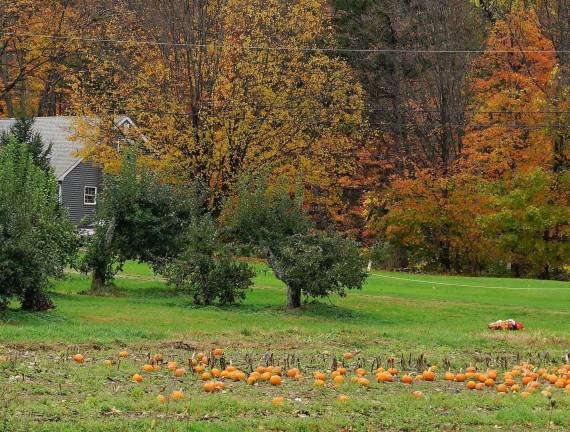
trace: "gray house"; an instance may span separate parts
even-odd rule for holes
[[[80,157],[78,153],[84,145],[80,140],[74,139],[75,132],[74,128],[76,117],[36,117],[34,123],[34,131],[40,134],[44,143],[52,145],[50,163],[58,180],[59,186],[60,201],[68,210],[71,221],[80,228],[89,228],[97,203],[97,196],[101,189],[103,177],[101,168],[96,166]],[[117,120],[118,133],[123,127],[129,128],[134,123],[127,117],[122,117]],[[15,121],[14,119],[0,119],[0,131],[8,130]]]

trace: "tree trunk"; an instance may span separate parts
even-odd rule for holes
[[[95,293],[100,292],[105,286],[107,282],[106,277],[106,270],[108,262],[111,258],[109,251],[112,243],[116,226],[116,220],[114,217],[108,226],[101,246],[102,250],[97,251],[100,255],[106,257],[105,262],[99,262],[93,269],[91,287],[89,293]]]
[[[31,290],[26,290],[23,297],[21,306],[22,310],[29,311],[45,311],[54,308],[54,305],[45,292],[40,289],[33,289]]]
[[[291,309],[297,308],[301,307],[301,289],[297,287],[295,287],[288,285],[287,287],[288,291],[287,296],[288,300],[287,307]]]
[[[92,293],[94,293],[102,291],[106,284],[106,280],[104,272],[101,272],[100,269],[94,269],[92,275],[92,279],[90,291]]]
[[[515,278],[521,278],[521,268],[520,264],[516,262],[512,262],[511,264],[511,268],[512,276]]]

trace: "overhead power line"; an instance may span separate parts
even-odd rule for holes
[[[570,53],[570,50],[533,50],[529,49],[507,50],[463,49],[419,49],[397,48],[354,48],[332,47],[315,47],[248,45],[226,44],[199,44],[168,42],[135,40],[103,38],[92,38],[64,35],[57,35],[26,33],[0,32],[0,34],[7,36],[18,37],[39,38],[57,40],[70,40],[95,43],[110,43],[128,45],[160,46],[167,47],[205,48],[225,50],[275,51],[320,52],[345,53],[386,53],[403,54],[407,53],[414,54],[516,54],[549,53],[553,54]]]

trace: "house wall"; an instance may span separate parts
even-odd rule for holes
[[[62,183],[62,200],[63,204],[68,210],[71,221],[76,225],[82,227],[86,227],[90,225],[96,206],[84,204],[84,190],[85,186],[92,186],[97,187],[97,193],[100,194],[102,185],[102,172],[100,168],[94,166],[89,162],[80,162],[72,171],[67,174]]]

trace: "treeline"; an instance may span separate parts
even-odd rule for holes
[[[1,2],[0,67],[0,95],[4,114],[98,116],[99,130],[78,123],[79,134],[88,144],[84,154],[114,173],[120,168],[114,117],[127,113],[138,125],[130,139],[138,141],[140,159],[168,185],[202,185],[208,214],[217,222],[228,197],[236,195],[239,176],[269,173],[293,183],[301,177],[304,208],[318,229],[332,228],[349,234],[371,249],[375,263],[383,267],[480,274],[508,274],[549,278],[565,278],[570,258],[569,112],[570,2],[557,0],[405,0],[208,0],[48,1],[17,0]]]

